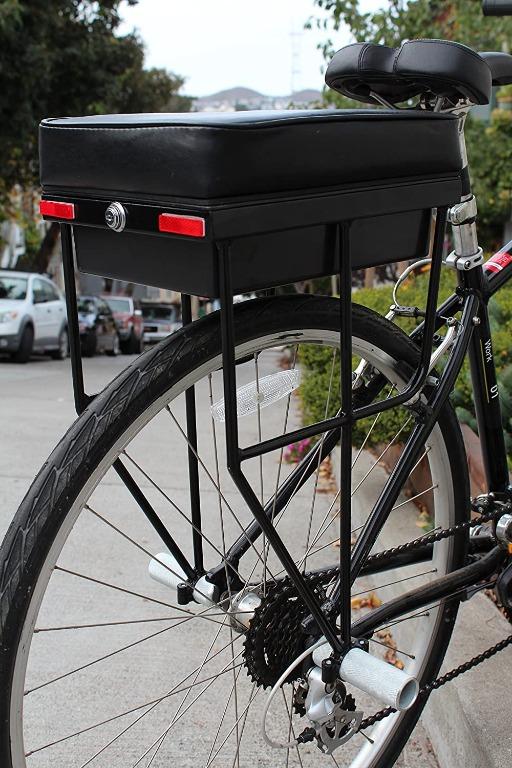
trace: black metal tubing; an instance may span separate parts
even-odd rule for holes
[[[276,495],[268,500],[264,508],[267,517],[275,516],[283,509],[293,496],[307,481],[316,470],[317,466],[330,454],[340,439],[340,429],[332,429],[326,433],[322,440],[318,441],[293,470],[278,489]],[[227,552],[226,559],[235,570],[238,566],[240,559],[261,534],[261,529],[256,520],[252,520]],[[372,401],[380,392],[383,384],[376,378],[369,386],[353,394],[354,404],[361,402],[362,405]],[[224,582],[226,574],[225,565],[221,563],[209,572],[219,586],[225,589]]]
[[[508,282],[512,276],[512,241],[508,241],[482,268],[482,283],[481,287],[482,295],[482,300],[486,302]],[[436,315],[435,331],[436,331],[445,325],[445,318],[455,313],[460,310],[463,303],[463,291],[460,293],[455,293],[448,297],[438,309]],[[511,261],[496,272],[491,271],[487,266],[493,259],[498,254],[506,255],[511,257]],[[410,336],[417,342],[420,341],[423,333],[424,324],[422,321],[413,331]],[[480,269],[475,267],[475,270],[470,270],[476,272]]]
[[[301,438],[327,430],[325,436],[302,461],[279,490],[275,499],[270,499],[264,509],[268,518],[274,511],[278,513],[289,500],[292,495],[303,485],[312,474],[317,464],[316,454],[319,450],[323,459],[334,447],[340,438],[341,426],[350,422],[350,415],[342,413],[338,417],[326,420],[316,425],[302,428],[254,446],[255,450],[248,449],[238,450],[241,460],[288,444],[296,438]],[[442,244],[446,215],[446,211],[440,211],[437,220],[436,232],[433,243],[434,267],[429,286],[429,293],[427,301],[427,314],[431,319],[427,332],[427,338],[432,338],[434,331],[444,323],[435,312],[439,280],[442,263]],[[226,559],[236,568],[241,558],[250,546],[261,534],[261,527],[254,520],[228,551]],[[353,408],[351,417],[355,420],[366,415],[369,409],[379,412],[385,409],[389,403],[396,404],[397,397],[371,404],[374,397],[379,392],[379,387],[366,401],[362,400],[362,405]],[[222,581],[226,569],[221,564],[211,570],[212,578]],[[430,362],[431,344],[423,347],[423,356]],[[397,399],[406,401],[411,395],[409,387]],[[453,298],[459,303],[464,300],[457,296]],[[343,247],[348,248],[350,243],[345,243]],[[352,393],[356,401],[359,396]],[[337,240],[341,244],[341,234]],[[350,262],[346,260],[340,264]],[[422,373],[418,368],[417,373]]]
[[[476,315],[477,321],[469,348],[469,355],[473,395],[488,489],[494,492],[501,492],[507,489],[509,482],[507,456],[502,427],[501,408],[492,347],[492,338],[487,305],[489,300],[512,276],[512,258],[503,260],[498,271],[492,271],[492,264],[496,255],[512,257],[512,240],[487,262],[488,266],[484,265],[460,274],[460,293],[451,295],[437,311],[436,330],[444,325],[444,317],[460,311],[464,294],[469,292],[479,296],[480,302]],[[410,336],[416,341],[421,340],[424,324],[420,324]]]
[[[355,638],[370,637],[374,631],[406,613],[422,608],[459,593],[460,591],[494,575],[507,556],[506,550],[498,546],[476,561],[449,574],[438,578],[428,584],[421,586],[387,602],[357,621],[352,626],[352,633]]]
[[[188,580],[194,583],[197,577],[197,575],[185,556],[146,497],[121,460],[118,458],[113,464],[114,469],[148,520],[185,573]]]
[[[75,274],[73,239],[71,224],[60,224],[61,236],[63,265],[71,364],[75,406],[76,411],[79,416],[95,396],[85,394],[79,329]],[[174,556],[189,580],[195,581],[197,575],[165,526],[125,466],[118,458],[112,466],[148,520],[162,540],[164,544]]]
[[[351,576],[351,584],[357,578],[365,561],[369,555],[381,530],[385,523],[404,483],[418,458],[424,442],[434,425],[440,409],[449,393],[461,366],[473,326],[466,316],[467,326],[456,344],[451,358],[444,372],[437,392],[426,416],[422,423],[416,424],[406,444],[403,453],[385,485],[352,551]],[[444,233],[447,211],[438,211],[432,253],[432,267],[430,277],[422,347],[420,368],[423,364],[423,360],[426,356],[428,360],[426,367],[427,375],[436,318],[436,307],[441,268]],[[342,597],[339,583],[332,592],[331,600],[337,602]],[[478,304],[478,298],[468,298],[467,304],[472,306]],[[355,419],[357,411],[353,412]]]
[[[347,421],[341,426],[340,451],[340,520],[339,531],[340,545],[339,560],[340,564],[339,585],[339,599],[342,652],[346,653],[351,645],[351,540],[352,536],[351,513],[352,491],[351,487],[352,467],[353,398],[352,387],[352,281],[350,237],[351,230],[350,223],[346,222],[339,227],[340,301],[340,376],[341,411]]]
[[[272,522],[267,516],[264,509],[241,470],[240,451],[238,441],[238,425],[236,391],[235,340],[234,335],[233,302],[230,255],[230,241],[218,243],[219,290],[221,305],[221,326],[225,419],[227,466],[235,484],[297,590],[298,594],[311,613],[321,634],[325,636],[337,654],[341,653],[342,648],[336,630],[323,612],[320,604],[310,586],[303,578]]]
[[[423,421],[416,425],[406,445],[400,461],[391,475],[352,553],[351,582],[358,576],[429,559],[433,548],[426,546],[397,560],[392,558],[367,565],[365,561],[410,469],[413,465],[453,386],[469,346],[479,427],[484,432],[483,447],[490,488],[504,490],[506,461],[499,409],[499,396],[494,396],[495,374],[492,356],[485,357],[486,343],[490,340],[487,301],[512,275],[512,263],[496,274],[478,268],[461,276],[462,294],[455,294],[436,309],[446,208],[438,210],[425,321],[411,335],[417,341],[422,340],[419,366],[404,392],[384,403],[378,402],[353,408],[347,382],[348,361],[351,357],[348,344],[341,344],[342,390],[342,411],[340,416],[243,450],[239,449],[236,404],[236,372],[234,356],[234,334],[229,242],[217,244],[222,308],[221,318],[228,469],[254,517],[258,532],[264,532],[321,632],[326,636],[337,654],[343,651],[349,634],[350,590],[345,571],[349,561],[345,552],[340,553],[340,583],[333,596],[342,602],[342,643],[326,617],[314,594],[304,581],[269,518],[268,509],[262,507],[241,470],[241,461],[285,445],[295,438],[327,432],[326,439],[335,444],[342,433],[342,476],[350,476],[351,442],[348,438],[354,421],[410,401],[424,386],[428,373],[433,335],[444,323],[444,315],[462,310],[463,331],[456,342],[432,400],[423,411]],[[453,589],[465,587],[495,570],[503,554],[493,551],[483,559],[385,605],[352,627],[352,634],[372,632],[371,627],[453,593]],[[76,409],[80,414],[92,398],[84,392],[74,275],[72,227],[61,223],[62,243],[72,370]],[[118,459],[116,471],[191,581],[197,575],[124,466]],[[292,483],[283,484],[282,499],[288,499],[310,476],[305,465]],[[187,431],[191,446],[195,444],[195,404],[190,397],[187,403]],[[350,530],[350,487],[341,488],[342,505],[341,526],[347,522]],[[341,301],[341,332],[350,328],[351,316],[349,301]],[[342,285],[349,296],[350,274],[349,261],[340,260]],[[349,248],[349,224],[344,224],[339,227],[345,255]],[[235,558],[236,545],[245,538],[241,536],[229,552]],[[502,251],[512,254],[512,241]],[[343,527],[342,541],[351,541]],[[189,428],[189,403],[194,422]],[[479,317],[480,325],[472,325],[472,317]],[[274,500],[266,506],[275,509]],[[492,465],[498,456],[498,467]]]
[[[199,477],[199,470],[197,454],[197,427],[195,390],[193,386],[187,389],[185,393],[186,420],[188,447],[189,493],[190,499],[191,519],[194,526],[192,534],[195,573],[200,574],[204,572],[203,557],[203,541],[201,533],[202,528]],[[192,324],[191,299],[190,295],[182,293],[181,298],[182,320],[183,326]]]
[[[422,336],[422,343],[419,364],[405,390],[400,394],[381,402],[372,403],[353,410],[350,416],[344,413],[337,417],[332,418],[247,447],[240,451],[240,459],[243,461],[283,447],[299,439],[316,435],[330,430],[344,427],[351,419],[358,420],[368,417],[403,404],[409,401],[423,389],[428,375],[432,346],[433,337],[436,329],[437,313],[437,302],[442,261],[443,242],[447,213],[447,208],[439,208],[437,214],[432,253],[432,263]]]
[[[451,392],[463,362],[474,327],[472,319],[478,309],[479,299],[475,296],[469,296],[466,300],[462,320],[463,329],[454,345],[451,356],[440,379],[431,403],[428,404],[423,420],[416,424],[404,448],[403,453],[385,485],[352,551],[352,583],[358,576],[362,567],[372,548],[380,531],[385,523],[403,485],[419,456],[423,445],[438,418],[440,410]]]
[[[424,383],[428,372],[433,336],[438,320],[436,312],[437,299],[442,259],[442,249],[446,216],[446,209],[442,209],[438,214],[433,245],[433,265],[430,278],[425,325],[426,331],[423,335],[423,342],[420,365],[414,376]],[[406,450],[395,470],[395,478],[391,477],[385,488],[386,496],[380,499],[380,506],[372,514],[359,540],[365,547],[365,559],[368,554],[394,503],[402,485],[417,457],[416,453],[421,449],[421,438],[409,444],[415,453]],[[345,413],[343,407],[341,417],[324,421],[321,429],[314,425],[318,432],[332,424],[334,428],[327,433],[324,443],[331,449],[337,442],[340,432],[340,426],[351,430],[351,421],[364,416],[370,411],[378,412],[384,410],[384,403],[378,402],[374,404],[354,409],[351,413]],[[241,536],[229,550],[228,557],[233,564],[238,563],[241,556],[248,549],[249,541],[254,541],[260,535],[262,528],[259,517],[255,515],[257,524],[249,526],[245,536]],[[297,487],[303,484],[313,471],[317,462],[309,461],[309,455],[299,469],[299,474],[290,478],[288,486],[283,489],[282,496],[276,500],[276,504],[288,499]],[[237,448],[229,452],[235,465],[239,467],[241,461],[248,455],[238,448],[237,429],[227,441]],[[308,433],[308,428],[295,431],[273,441],[266,441],[271,451],[276,443],[281,447],[289,443],[295,435],[303,437]],[[341,301],[341,312],[350,313],[350,320],[344,316],[342,321],[350,327],[351,319],[351,303]],[[404,402],[411,398],[411,391],[415,390],[409,385],[406,391],[392,401],[395,405],[397,400]],[[343,458],[345,471],[350,477],[351,448]],[[267,520],[271,509],[275,509],[274,500],[270,501],[265,509],[261,508]],[[350,382],[350,398],[352,398],[351,381],[351,352],[350,354],[350,374],[344,377],[342,372],[342,382]],[[342,231],[342,235],[345,239],[344,248],[349,249],[348,236],[349,230],[348,225]],[[435,418],[426,430],[419,430],[424,440],[435,422]],[[339,585],[332,598],[340,600]],[[236,391],[236,382],[229,385]],[[250,455],[259,455],[259,451]],[[348,361],[349,354],[344,359]],[[234,356],[232,366],[234,371]],[[346,558],[342,558],[346,565]],[[401,466],[405,467],[399,472]],[[360,553],[359,558],[364,559]],[[346,274],[343,280],[347,280]],[[404,464],[408,457],[408,463]],[[347,259],[346,264],[350,263]]]
[[[466,290],[472,290],[482,298],[475,319],[477,319],[469,348],[469,358],[474,401],[477,420],[478,434],[481,445],[488,490],[495,492],[505,492],[509,486],[509,474],[506,449],[503,430],[500,400],[495,367],[487,302],[485,296],[485,277],[482,269],[477,268],[461,275],[461,283]]]
[[[85,393],[79,328],[75,277],[74,256],[72,228],[70,224],[60,224],[62,254],[67,315],[68,331],[75,409],[79,416],[93,398]]]
[[[360,573],[361,577],[378,574],[412,565],[416,565],[433,560],[434,543],[425,543],[414,548],[402,550],[389,550],[376,555],[366,561]],[[496,540],[492,534],[487,532],[470,538],[468,548],[468,557],[472,563],[475,556],[481,556],[489,552],[496,547]],[[322,573],[325,568],[314,569],[310,573]]]

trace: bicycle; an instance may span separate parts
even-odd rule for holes
[[[431,691],[511,644],[512,636],[439,679],[460,602],[485,588],[494,588],[506,611],[512,606],[512,503],[487,308],[488,299],[511,277],[512,242],[484,264],[476,233],[476,203],[470,188],[462,127],[470,107],[489,100],[492,83],[512,82],[512,56],[498,53],[477,54],[459,43],[408,41],[397,51],[367,44],[347,46],[334,56],[325,79],[336,90],[386,110],[171,116],[103,116],[42,121],[42,216],[61,222],[73,381],[78,418],[43,467],[17,513],[0,551],[1,766],[62,765],[222,765],[322,764],[348,760],[353,768],[384,768],[395,762],[414,728]],[[81,367],[73,259],[83,271],[182,290],[183,328],[137,359],[99,394],[87,396]],[[431,263],[426,308],[400,306],[398,295],[386,319],[351,301],[351,269],[415,258]],[[489,492],[471,501],[463,440],[449,396],[468,352]],[[313,296],[269,296],[233,306],[233,294],[339,272],[341,299]],[[295,396],[306,363],[328,350],[320,419],[301,426]],[[420,466],[425,481],[416,498],[429,499],[433,531],[417,537],[402,489]],[[321,468],[339,444],[340,487],[320,495]],[[190,294],[221,298],[221,310],[192,323]],[[441,268],[452,268],[457,276],[457,292],[437,307]],[[391,321],[402,316],[422,318],[410,337]],[[389,477],[378,465],[383,454],[402,445]],[[443,238],[447,219],[452,225],[455,248],[443,262]],[[300,445],[299,463],[287,465],[283,460],[288,445]],[[372,455],[366,449],[376,428],[388,435]],[[378,239],[393,244],[385,258],[369,246]],[[407,99],[418,99],[413,110],[395,108]],[[145,462],[156,444],[160,449],[150,469]],[[117,685],[122,677],[134,682],[132,689]]]

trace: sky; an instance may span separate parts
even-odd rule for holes
[[[323,14],[311,0],[140,0],[137,6],[124,8],[122,34],[137,28],[146,44],[146,65],[150,67],[163,67],[187,78],[183,92],[193,96],[202,96],[236,86],[245,86],[269,95],[287,95],[293,90],[308,88],[321,89],[323,84],[323,57],[316,45],[325,38],[325,33],[317,29],[303,30],[304,24],[310,16]],[[349,40],[347,31],[338,33],[336,40],[340,47]]]

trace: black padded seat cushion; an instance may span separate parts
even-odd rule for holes
[[[502,52],[479,52],[480,57],[486,62],[490,69],[492,77],[492,86],[498,86],[512,83],[512,57],[510,54]]]
[[[328,86],[348,97],[370,103],[377,103],[370,94],[373,92],[393,103],[401,102],[429,91],[437,96],[446,96],[456,101],[461,98],[467,98],[475,104],[488,104],[491,93],[492,77],[490,68],[484,59],[469,47],[452,41],[429,39],[407,41],[397,48],[367,43],[356,43],[344,47],[335,54],[327,69],[325,79]]]
[[[392,179],[452,175],[461,169],[457,119],[449,115],[416,111],[363,110],[319,110],[266,112],[113,115],[46,119],[40,125],[40,161],[42,186],[45,193],[75,193],[79,196],[118,197],[134,200],[186,198],[206,200],[329,187]]]

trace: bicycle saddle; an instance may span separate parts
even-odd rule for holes
[[[452,41],[425,39],[408,41],[396,48],[366,43],[356,43],[342,48],[335,54],[328,67],[325,79],[328,86],[345,96],[368,103],[379,103],[371,94],[377,94],[392,103],[398,103],[425,93],[446,97],[455,102],[462,98],[468,99],[475,104],[487,104],[490,99],[492,84],[501,84],[512,81],[512,56],[505,54],[487,54],[480,55],[468,47]],[[496,72],[498,80],[494,78],[493,68]]]

